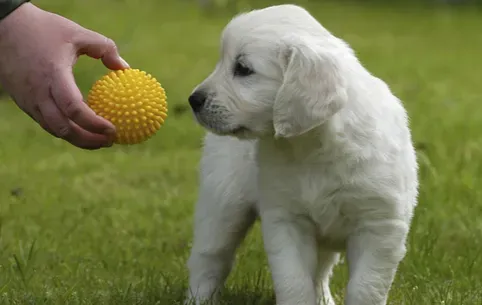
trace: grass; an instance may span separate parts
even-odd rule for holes
[[[191,217],[197,194],[197,169],[203,132],[194,122],[186,106],[186,99],[191,90],[212,68],[217,58],[219,33],[234,12],[220,10],[206,15],[188,0],[145,1],[85,0],[79,1],[39,0],[37,5],[63,15],[113,38],[118,44],[122,54],[132,66],[149,71],[161,81],[167,91],[170,104],[170,116],[158,135],[146,143],[131,147],[118,147],[94,152],[82,151],[48,135],[10,102],[0,102],[0,304],[180,304],[186,284],[186,262],[189,252],[192,234]],[[325,26],[350,43],[366,66],[375,74],[384,79],[404,102],[409,112],[419,157],[421,182],[420,199],[409,240],[409,252],[401,265],[390,295],[390,304],[402,305],[439,304],[451,305],[482,304],[482,174],[482,122],[480,81],[482,74],[479,58],[482,51],[482,14],[474,9],[435,7],[381,6],[350,2],[294,1],[306,5]],[[274,305],[269,272],[258,226],[254,228],[240,250],[236,267],[228,281],[224,302],[231,305]],[[85,93],[95,79],[106,72],[99,62],[82,57],[75,70],[79,85]],[[346,265],[339,265],[333,281],[332,289],[341,305],[346,278]],[[256,6],[269,5],[270,1],[258,1]]]

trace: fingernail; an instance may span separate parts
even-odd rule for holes
[[[109,146],[113,146],[112,145],[115,139],[116,133],[115,129],[109,128],[103,131],[104,135],[106,135],[108,139]]]
[[[119,56],[119,58],[121,62],[125,68],[130,68],[130,66],[123,58]]]
[[[104,134],[108,136],[112,136],[116,134],[116,130],[114,128],[110,127],[111,128],[106,128],[103,133]]]
[[[113,146],[113,142],[108,141],[107,143],[106,141],[106,143],[102,145],[102,147],[107,148],[112,147]]]
[[[109,147],[113,146],[114,142],[114,138],[112,137],[108,137],[108,139],[104,146],[105,147]]]

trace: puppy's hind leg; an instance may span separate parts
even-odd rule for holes
[[[317,285],[318,305],[335,305],[329,286],[330,280],[334,266],[338,263],[340,257],[339,253],[328,250],[320,249],[318,257],[318,270]]]

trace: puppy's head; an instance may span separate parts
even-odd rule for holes
[[[345,105],[347,97],[343,68],[343,58],[351,55],[351,49],[342,41],[333,36],[318,23],[306,10],[294,5],[280,5],[250,12],[236,17],[224,29],[221,41],[221,56],[213,72],[200,84],[196,87],[189,99],[192,108],[197,120],[201,125],[215,133],[222,135],[231,135],[243,138],[249,138],[262,136],[289,137],[300,135],[324,123]]]

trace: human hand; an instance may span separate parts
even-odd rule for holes
[[[84,28],[77,24],[63,17],[40,9],[30,3],[25,3],[0,22],[0,83],[5,91],[9,93],[20,108],[30,116],[44,129],[54,136],[61,138],[78,147],[86,149],[95,149],[111,146],[115,132],[115,128],[113,124],[97,115],[84,103],[82,95],[76,84],[72,71],[74,65],[80,55],[87,55],[93,58],[100,59],[107,68],[114,70],[129,68],[128,64],[119,56],[115,43],[111,40],[97,33]]]

